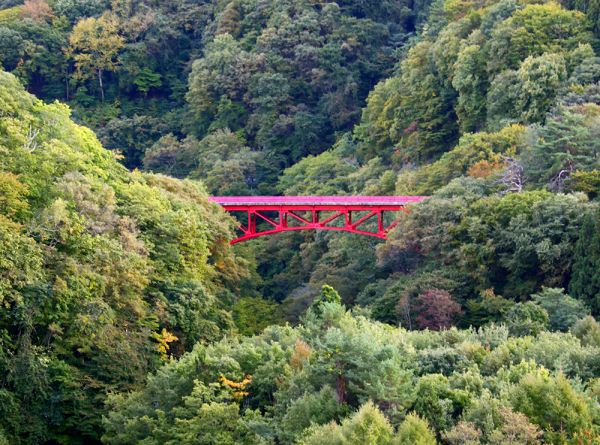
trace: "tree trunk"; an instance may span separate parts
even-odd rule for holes
[[[100,68],[98,71],[98,78],[100,90],[101,98],[101,102],[104,102],[104,95],[102,77],[102,71]]]

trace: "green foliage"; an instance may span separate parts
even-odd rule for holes
[[[554,103],[557,95],[566,78],[567,73],[564,58],[560,55],[546,53],[537,57],[530,56],[522,62],[516,74],[521,86],[517,103],[517,109],[520,113],[520,120],[527,123],[543,121],[547,112]]]
[[[457,128],[454,122],[452,104],[454,92],[445,87],[443,79],[428,72],[428,57],[435,51],[430,42],[421,42],[411,49],[407,57],[402,63],[402,77],[389,79],[377,86],[368,98],[367,107],[363,114],[363,122],[356,130],[357,137],[361,140],[365,147],[360,149],[369,157],[380,155],[391,156],[388,150],[393,147],[400,148],[394,154],[402,159],[424,162],[448,149],[457,136]]]
[[[458,93],[458,99],[456,105],[457,118],[462,132],[466,133],[478,130],[482,128],[485,122],[486,110],[486,95],[488,79],[485,70],[485,65],[484,60],[485,54],[480,45],[472,44],[462,48],[457,57],[455,74],[452,80],[452,85]],[[472,41],[477,39],[471,37]]]
[[[532,299],[548,312],[549,318],[549,326],[551,330],[566,331],[570,329],[579,319],[583,318],[588,314],[588,310],[582,302],[564,293],[564,289],[550,288],[543,288],[540,293],[532,295]]]
[[[532,422],[540,426],[544,431],[545,441],[555,444],[559,444],[579,433],[592,429],[592,415],[589,407],[582,395],[577,393],[569,381],[560,374],[555,377],[548,376],[543,370],[537,373],[526,375],[513,390],[511,396],[511,403],[514,409],[528,416]]]
[[[512,16],[497,26],[493,32],[493,39],[490,45],[490,53],[495,55],[492,65],[492,69],[497,70],[515,68],[529,56],[536,56],[546,53],[558,53],[576,48],[579,44],[591,41],[592,37],[589,27],[584,15],[578,12],[564,10],[559,4],[551,2],[544,4],[530,4],[521,9],[517,9]]]
[[[524,303],[517,303],[509,310],[506,316],[506,321],[511,334],[519,336],[530,335],[537,335],[546,328],[549,320],[548,313],[544,308],[532,302],[528,302]]]
[[[281,318],[279,306],[275,303],[266,301],[265,299],[258,297],[242,297],[236,301],[232,308],[233,314],[233,319],[237,327],[242,335],[250,335],[259,333],[268,326],[275,324],[280,321]]]
[[[531,136],[534,141],[523,154],[525,178],[530,182],[541,187],[547,186],[551,191],[563,191],[569,187],[570,177],[575,172],[589,172],[598,167],[598,153],[600,149],[597,136],[599,126],[598,122],[600,111],[594,103],[574,108],[561,109],[550,117],[544,127],[531,129]]]
[[[398,1],[317,3],[296,0],[151,1],[29,0],[23,5],[0,0],[0,64],[26,84],[27,90],[47,100],[63,99],[73,106],[73,119],[96,129],[101,142],[115,153],[104,151],[91,131],[74,124],[64,104],[46,105],[25,92],[12,75],[0,75],[0,443],[95,443],[102,436],[105,443],[386,443],[593,443],[598,434],[599,326],[598,239],[600,61],[596,55],[599,15],[594,1],[522,2],[507,0]],[[386,242],[334,232],[291,233],[229,248],[233,222],[207,200],[207,194],[274,194],[352,195],[423,194],[434,196],[404,213]],[[152,172],[128,172],[116,161]],[[369,316],[410,330],[371,321]],[[283,318],[300,325],[278,326]]]
[[[495,133],[481,132],[463,135],[456,146],[451,150],[443,154],[440,159],[419,169],[401,171],[397,180],[397,193],[403,193],[428,194],[447,184],[453,179],[463,175],[484,178],[497,173],[505,167],[504,158],[516,156],[523,141],[525,129],[519,125],[511,125]]]
[[[199,440],[238,440],[244,443],[325,443],[356,444],[371,443],[394,444],[436,444],[436,436],[452,443],[514,443],[540,444],[541,433],[548,444],[576,436],[597,433],[594,400],[581,389],[593,381],[595,361],[581,361],[581,367],[567,378],[562,372],[566,363],[574,363],[581,346],[578,339],[568,334],[542,332],[537,337],[509,338],[505,329],[494,327],[478,330],[410,331],[381,324],[350,313],[337,303],[324,303],[319,318],[309,311],[299,327],[274,326],[253,337],[227,338],[209,345],[199,345],[178,360],[170,362],[149,378],[147,387],[130,394],[113,395],[109,400],[110,412],[104,421],[106,443],[192,443]],[[448,377],[416,367],[430,359],[435,348],[450,351],[461,358],[448,368]],[[598,346],[588,345],[587,355],[598,357]],[[394,375],[398,369],[404,370],[399,381]],[[502,357],[496,369],[489,365]],[[236,393],[242,379],[244,392]],[[577,332],[590,331],[581,325]],[[209,412],[215,418],[204,418]]]
[[[470,277],[470,284],[479,292],[492,288],[503,295],[527,297],[543,286],[565,286],[568,282],[568,272],[574,260],[574,247],[588,204],[576,196],[558,195],[536,191],[500,196],[494,195],[477,199],[482,194],[472,194],[471,185],[476,190],[480,181],[471,180],[454,182],[414,209],[410,216],[401,220],[387,245],[379,251],[386,263],[392,263],[404,256],[414,254],[433,265],[442,262],[459,271],[461,275]]]
[[[400,425],[398,429],[397,436],[393,444],[406,445],[412,444],[417,445],[434,445],[437,443],[434,435],[429,428],[429,425],[427,421],[412,413],[410,413]]]
[[[422,377],[419,381],[415,390],[416,394],[416,400],[413,406],[414,411],[425,419],[434,427],[437,432],[452,428],[453,419],[457,418],[468,403],[469,399],[469,395],[465,391],[451,388],[446,377],[438,374],[429,374]]]
[[[42,271],[43,259],[41,250],[32,239],[24,234],[21,226],[7,219],[4,216],[0,218],[0,245],[4,253],[0,262],[0,302],[5,306],[17,302],[22,299],[19,290],[33,284],[37,279],[42,277]]]
[[[279,178],[278,186],[283,193],[290,195],[334,195],[343,193],[348,191],[349,187],[349,180],[348,176],[355,172],[357,168],[351,159],[345,159],[339,149],[333,149],[316,156],[308,156],[303,159],[284,171],[284,174]]]
[[[590,316],[586,316],[576,322],[571,331],[581,342],[585,346],[589,345],[596,346],[600,345],[600,325],[594,318]]]
[[[147,94],[152,88],[158,88],[162,85],[161,76],[159,73],[154,72],[150,69],[146,67],[147,68],[142,69],[138,75],[134,80],[134,83],[140,92]]]
[[[198,341],[214,341],[233,328],[226,304],[216,299],[236,292],[245,274],[245,262],[235,257],[226,244],[232,224],[209,200],[201,184],[154,175],[127,172],[87,129],[71,122],[68,109],[60,104],[46,105],[25,92],[12,75],[2,72],[0,76],[0,101],[5,118],[0,125],[0,155],[2,159],[0,181],[2,215],[0,219],[0,300],[3,310],[0,319],[0,365],[6,410],[0,423],[11,444],[51,442],[84,443],[98,439],[105,398],[109,392],[135,389],[144,381],[146,373],[158,367],[161,356],[178,356]]]
[[[341,298],[337,291],[332,287],[328,285],[323,285],[319,294],[314,301],[311,307],[312,307],[316,314],[320,314],[322,311],[322,305],[332,303],[337,304],[341,304]]]
[[[292,439],[300,437],[303,432],[308,428],[313,426],[314,435],[317,436],[322,433],[316,433],[315,425],[325,425],[334,419],[338,419],[345,415],[347,410],[344,406],[339,404],[336,399],[335,391],[330,386],[326,386],[317,393],[308,393],[292,401],[281,421],[280,426],[280,434],[283,440],[292,442]],[[325,433],[329,429],[329,425],[318,429]],[[300,351],[297,346],[296,351]]]
[[[172,443],[196,443],[204,445],[214,445],[259,444],[268,442],[261,440],[248,424],[253,422],[255,417],[260,417],[258,413],[249,412],[242,418],[239,413],[239,407],[235,404],[218,402],[204,403],[195,410],[193,419],[179,421],[174,432],[175,439]],[[196,401],[190,400],[191,404]]]
[[[378,445],[383,445],[390,444],[392,439],[393,429],[389,422],[373,404],[367,403],[360,408],[354,415],[344,420],[341,425],[331,424],[316,428],[308,432],[306,437],[299,442],[300,444],[307,445],[327,443],[345,445],[357,445],[367,443]]]
[[[462,10],[470,12],[449,12],[454,18],[438,33],[427,34],[411,48],[400,66],[399,74],[379,83],[369,96],[362,120],[355,133],[361,143],[359,149],[366,157],[383,156],[400,164],[409,161],[424,163],[447,152],[462,133],[484,130],[500,130],[508,123],[544,122],[546,114],[566,87],[568,78],[572,71],[589,71],[594,56],[589,45],[593,40],[584,16],[580,13],[565,10],[555,3],[518,6],[511,2],[501,2],[487,8],[485,3],[447,2],[445,6],[449,11]],[[594,77],[575,74],[584,83],[593,82]]]
[[[69,38],[70,45],[68,53],[75,61],[76,79],[86,79],[97,77],[99,84],[102,103],[104,100],[103,71],[115,71],[117,66],[116,61],[116,56],[124,44],[124,40],[117,32],[117,26],[116,17],[109,14],[105,14],[98,19],[92,18],[81,19],[74,28]]]
[[[599,311],[600,301],[600,278],[597,272],[600,267],[600,224],[597,212],[593,212],[585,216],[575,248],[572,278],[569,284],[569,292],[574,296],[586,302],[595,311]]]
[[[596,198],[600,190],[600,170],[595,169],[588,172],[584,171],[577,171],[572,174],[570,178],[570,186],[573,191],[581,191],[587,193],[590,198]]]
[[[393,63],[391,41],[402,37],[415,24],[410,22],[410,7],[384,2],[386,14],[372,14],[382,5],[352,6],[348,2],[317,8],[308,3],[291,1],[269,2],[262,8],[249,0],[226,5],[216,19],[217,27],[215,35],[208,35],[202,58],[194,61],[189,81],[189,90],[186,96],[195,120],[193,133],[201,137],[212,130],[225,128],[242,133],[253,150],[264,152],[270,163],[260,167],[260,174],[273,184],[282,167],[288,167],[306,155],[322,153],[334,140],[334,133],[349,130],[358,119],[362,102],[372,85]]]
[[[151,147],[145,154],[143,161],[145,168],[180,177],[186,177],[203,180],[211,193],[218,195],[242,195],[253,194],[261,178],[257,177],[257,167],[260,162],[260,155],[244,145],[244,141],[240,137],[229,130],[217,130],[198,141],[195,137],[189,137],[182,141],[178,141],[173,135],[164,136]]]

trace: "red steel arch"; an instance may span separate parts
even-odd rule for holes
[[[287,231],[316,229],[344,231],[386,239],[388,232],[399,222],[397,218],[386,224],[384,216],[386,212],[408,211],[405,206],[425,200],[426,196],[234,196],[232,197],[211,197],[210,200],[220,205],[229,212],[243,212],[246,223],[240,225],[241,236],[232,240],[231,244],[270,234]],[[375,230],[368,230],[365,223],[376,220],[377,224]],[[257,223],[263,221],[267,224],[265,229],[257,228]],[[266,215],[265,212],[275,212],[275,217]],[[326,211],[330,215],[323,215]],[[342,217],[344,221],[339,225]]]

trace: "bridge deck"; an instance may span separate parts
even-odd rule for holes
[[[289,207],[312,207],[329,206],[340,207],[401,206],[422,201],[427,197],[424,196],[229,196],[225,197],[210,197],[212,201],[226,207],[278,207],[282,206]]]

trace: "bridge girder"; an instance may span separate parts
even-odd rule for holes
[[[386,213],[399,212],[404,213],[408,212],[407,204],[421,201],[427,197],[354,196],[350,197],[317,197],[313,196],[291,197],[251,197],[211,197],[212,201],[219,204],[229,213],[242,212],[244,222],[240,224],[239,229],[243,234],[232,240],[231,244],[259,237],[281,232],[301,230],[327,230],[342,231],[386,239],[388,232],[398,224],[399,216],[386,223]]]

